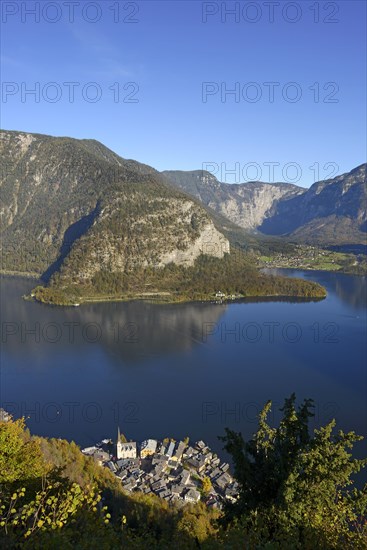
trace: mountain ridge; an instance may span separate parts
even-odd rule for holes
[[[315,182],[303,195],[289,199],[277,204],[270,216],[258,230],[269,234],[290,236],[296,240],[305,240],[312,243],[326,242],[330,244],[359,243],[363,245],[366,241],[366,235],[362,225],[366,223],[367,215],[367,205],[366,164],[362,164],[348,172],[331,179]]]
[[[221,182],[213,175],[204,171],[164,171],[163,175],[176,187],[197,198],[204,204],[234,223],[247,230],[259,232],[264,235],[286,237],[294,241],[323,244],[364,244],[367,220],[366,208],[362,206],[367,202],[366,185],[366,164],[362,164],[350,171],[330,179],[314,183],[309,189],[282,182],[246,182],[238,184],[229,184]]]
[[[161,172],[173,185],[195,197],[218,213],[224,216],[244,229],[254,229],[262,222],[268,209],[273,206],[274,201],[284,196],[290,196],[304,192],[303,189],[291,184],[286,184],[259,182],[247,182],[240,184],[228,184],[221,182],[214,176],[208,172],[199,170],[185,173],[184,171],[167,171]]]
[[[153,205],[165,219],[165,235],[160,244],[169,248],[169,219],[172,223],[172,213],[166,204],[169,199],[183,207],[184,211],[176,213],[193,238],[203,230],[212,230],[212,239],[215,244],[222,242],[224,251],[229,246],[225,238],[217,233],[210,219],[200,205],[193,203],[188,196],[174,190],[165,184],[157,171],[150,167],[131,160],[125,160],[94,140],[83,140],[1,131],[2,149],[2,203],[1,214],[2,234],[5,242],[24,245],[23,253],[27,254],[28,249],[25,244],[29,239],[29,232],[45,249],[43,266],[57,259],[56,255],[67,230],[75,224],[95,213],[90,230],[102,216],[107,204],[114,201],[117,209],[116,196],[120,194],[127,200],[132,198],[131,204],[126,204],[126,217],[136,210],[132,203],[139,200],[141,205],[157,195],[160,199]],[[181,237],[181,251],[185,250],[189,244],[175,223],[177,238]],[[195,217],[197,228],[193,228],[190,215]],[[219,247],[213,254],[223,255]]]

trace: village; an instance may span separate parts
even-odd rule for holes
[[[360,255],[340,252],[320,248],[316,246],[308,245],[295,245],[293,252],[278,252],[274,253],[270,256],[260,256],[257,260],[258,267],[263,268],[289,268],[294,269],[317,270],[355,272],[359,269],[365,271],[365,255],[361,254]]]
[[[205,502],[208,507],[222,509],[225,501],[236,502],[239,486],[229,472],[229,464],[221,461],[219,457],[201,440],[190,446],[188,438],[178,442],[167,438],[162,441],[154,439],[148,439],[139,444],[133,441],[128,442],[118,431],[117,444],[107,438],[100,443],[82,450],[83,454],[93,457],[101,466],[109,469],[116,477],[120,479],[124,490],[128,492],[139,491],[145,494],[154,494],[172,504],[183,505],[187,503],[196,503],[201,500]]]

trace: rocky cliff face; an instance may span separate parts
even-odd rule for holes
[[[70,280],[89,279],[100,270],[126,271],[135,267],[162,266],[170,262],[189,265],[202,253],[222,258],[229,249],[229,242],[214,226],[212,220],[201,206],[182,193],[169,187],[159,173],[150,167],[135,161],[123,159],[96,141],[54,137],[18,132],[2,131],[0,135],[1,189],[2,201],[0,207],[2,246],[2,270],[29,271],[51,275],[58,270]]]
[[[269,212],[267,219],[259,226],[259,230],[267,234],[276,235],[287,235],[296,240],[305,240],[309,242],[324,242],[336,244],[349,243],[362,243],[366,241],[367,199],[366,172],[366,163],[354,169],[350,172],[329,180],[317,182],[313,185],[302,195],[285,199],[277,203]]]
[[[250,182],[239,184],[227,184],[220,182],[211,174],[205,171],[182,172],[176,171],[166,171],[162,174],[175,186],[198,199],[204,204],[244,229],[255,229],[266,219],[268,211],[281,199],[297,196],[305,193],[304,189],[291,184],[277,183]]]
[[[121,199],[118,195],[104,207],[89,231],[75,242],[60,271],[61,280],[75,280],[91,281],[98,271],[125,273],[139,268],[162,267],[172,262],[178,265],[191,266],[201,254],[222,258],[226,252],[229,253],[229,243],[222,234],[216,230],[211,220],[205,216],[198,206],[186,198],[157,197],[155,193],[151,194],[146,193],[144,203],[144,208],[134,209],[136,197],[130,198],[124,197],[123,214],[121,210]]]
[[[193,242],[189,244],[185,250],[180,250],[176,248],[169,252],[164,253],[159,260],[159,267],[166,265],[171,262],[181,265],[191,266],[201,254],[206,254],[213,257],[222,258],[224,254],[230,252],[230,248],[228,240],[215,228],[211,221],[203,226],[198,236]]]
[[[163,173],[171,184],[199,199],[203,203],[241,227],[250,230],[255,229],[267,235],[285,236],[292,240],[324,244],[365,243],[367,226],[366,206],[367,202],[366,179],[366,165],[364,164],[347,173],[332,179],[315,183],[308,189],[282,183],[270,184],[259,182],[251,182],[235,185],[221,183],[210,173],[202,171],[186,172],[168,171]]]

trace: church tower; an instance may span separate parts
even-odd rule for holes
[[[118,427],[117,437],[116,452],[117,459],[121,459],[122,457],[122,444],[121,439],[120,428]]]

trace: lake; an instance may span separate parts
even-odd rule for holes
[[[279,408],[285,397],[295,392],[299,400],[311,396],[316,402],[316,416],[311,425],[319,425],[335,417],[344,430],[354,429],[358,434],[367,435],[366,278],[335,273],[288,270],[272,270],[319,282],[328,289],[327,299],[316,302],[266,301],[223,304],[200,303],[177,305],[157,305],[140,302],[93,304],[72,308],[57,308],[22,300],[35,284],[33,280],[3,277],[1,283],[2,350],[1,355],[1,405],[15,416],[26,415],[31,433],[74,440],[82,446],[88,446],[106,437],[116,438],[117,425],[128,438],[138,441],[148,437],[161,438],[165,437],[203,439],[218,452],[222,447],[216,436],[223,434],[226,425],[250,437],[256,427],[256,416],[268,398],[274,401],[273,421],[280,420]]]

